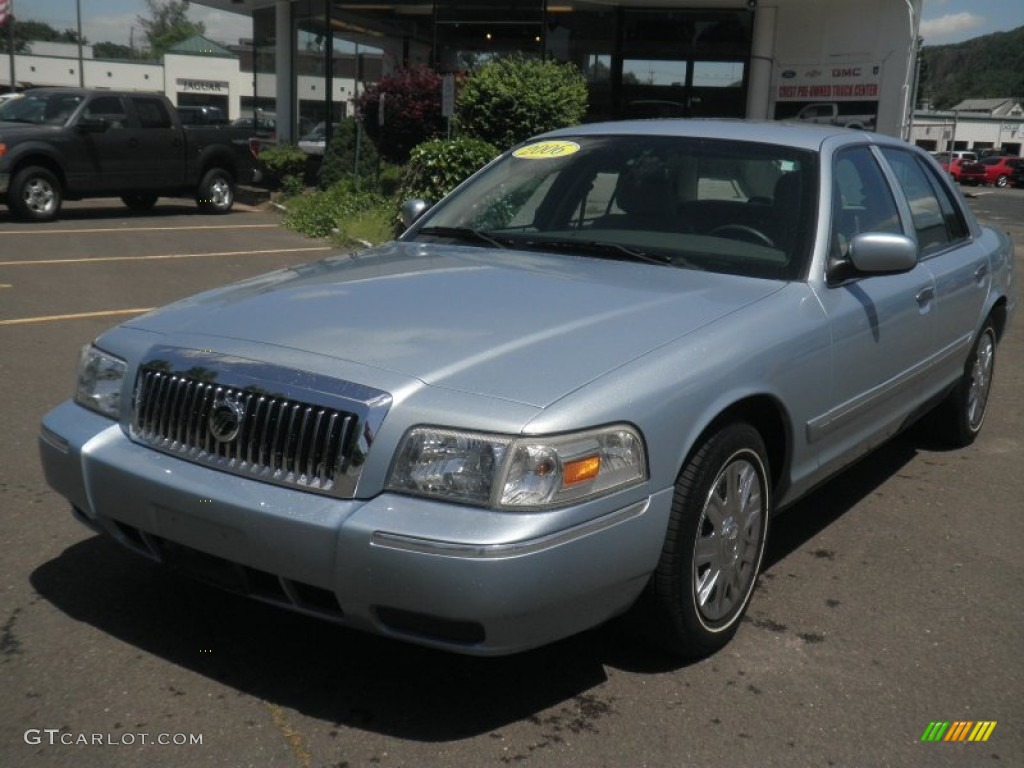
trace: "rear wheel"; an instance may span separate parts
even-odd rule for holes
[[[130,210],[143,212],[151,210],[157,202],[158,196],[154,194],[141,194],[135,194],[125,195],[120,198]]]
[[[988,320],[982,329],[966,362],[963,375],[953,390],[938,408],[935,415],[944,440],[955,447],[963,447],[973,443],[980,431],[986,416],[995,368],[996,348],[996,333],[992,323]]]
[[[1004,174],[997,177],[995,184],[997,187],[1004,188],[1008,186],[1009,179],[1007,175]]]
[[[225,169],[215,168],[208,171],[202,179],[197,190],[196,199],[197,204],[201,211],[210,214],[224,214],[229,212],[233,206],[234,194],[234,179]]]
[[[698,448],[676,480],[670,520],[660,561],[637,608],[647,638],[673,653],[689,657],[707,656],[725,646],[736,632],[750,600],[763,557],[771,508],[771,492],[766,451],[761,435],[749,424],[737,422],[723,426]]]
[[[62,202],[62,191],[59,179],[49,169],[38,166],[31,166],[23,169],[14,176],[8,192],[8,205],[20,219],[32,221],[48,221],[57,218]]]

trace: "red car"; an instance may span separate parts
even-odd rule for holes
[[[954,180],[962,184],[979,185],[986,183],[986,167],[979,162],[973,152],[955,152],[951,153],[943,153],[936,155],[943,169],[949,173]]]
[[[1021,157],[1009,156],[992,156],[984,158],[980,162],[985,172],[985,183],[992,184],[998,187],[1006,187],[1015,169],[1024,162]]]

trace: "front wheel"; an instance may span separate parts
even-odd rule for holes
[[[226,214],[232,209],[234,198],[234,181],[232,176],[225,170],[218,168],[210,169],[203,177],[196,192],[196,202],[202,212],[210,214]]]
[[[24,220],[41,222],[56,219],[62,203],[62,191],[60,182],[56,175],[46,168],[37,166],[30,166],[19,171],[12,180],[8,194],[8,205],[18,217]]]
[[[1008,186],[1009,181],[1008,176],[1004,174],[997,177],[995,184],[997,187],[1004,188]]]
[[[702,657],[723,648],[735,634],[751,598],[764,553],[771,507],[771,492],[766,451],[760,434],[748,423],[728,423],[699,446],[677,478],[668,529],[660,561],[638,605],[644,630],[651,641],[671,652],[686,657]]]

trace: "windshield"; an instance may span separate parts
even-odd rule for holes
[[[26,94],[20,97],[6,100],[0,104],[0,121],[36,124],[62,125],[66,123],[82,100],[82,95],[70,93],[50,93],[46,94]]]
[[[775,145],[686,137],[648,136],[583,136],[575,138],[534,142],[502,157],[465,187],[424,216],[402,239],[441,239],[463,243],[632,260],[751,276],[790,280],[800,278],[806,267],[815,221],[816,162],[814,153]]]

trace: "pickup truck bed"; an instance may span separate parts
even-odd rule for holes
[[[35,89],[0,106],[0,202],[5,202],[15,215],[25,220],[44,221],[57,218],[63,200],[96,197],[120,197],[131,209],[144,210],[153,206],[159,196],[193,196],[202,212],[217,214],[232,210],[236,185],[259,179],[247,132],[226,126],[182,126],[176,111],[164,94],[81,89]]]

